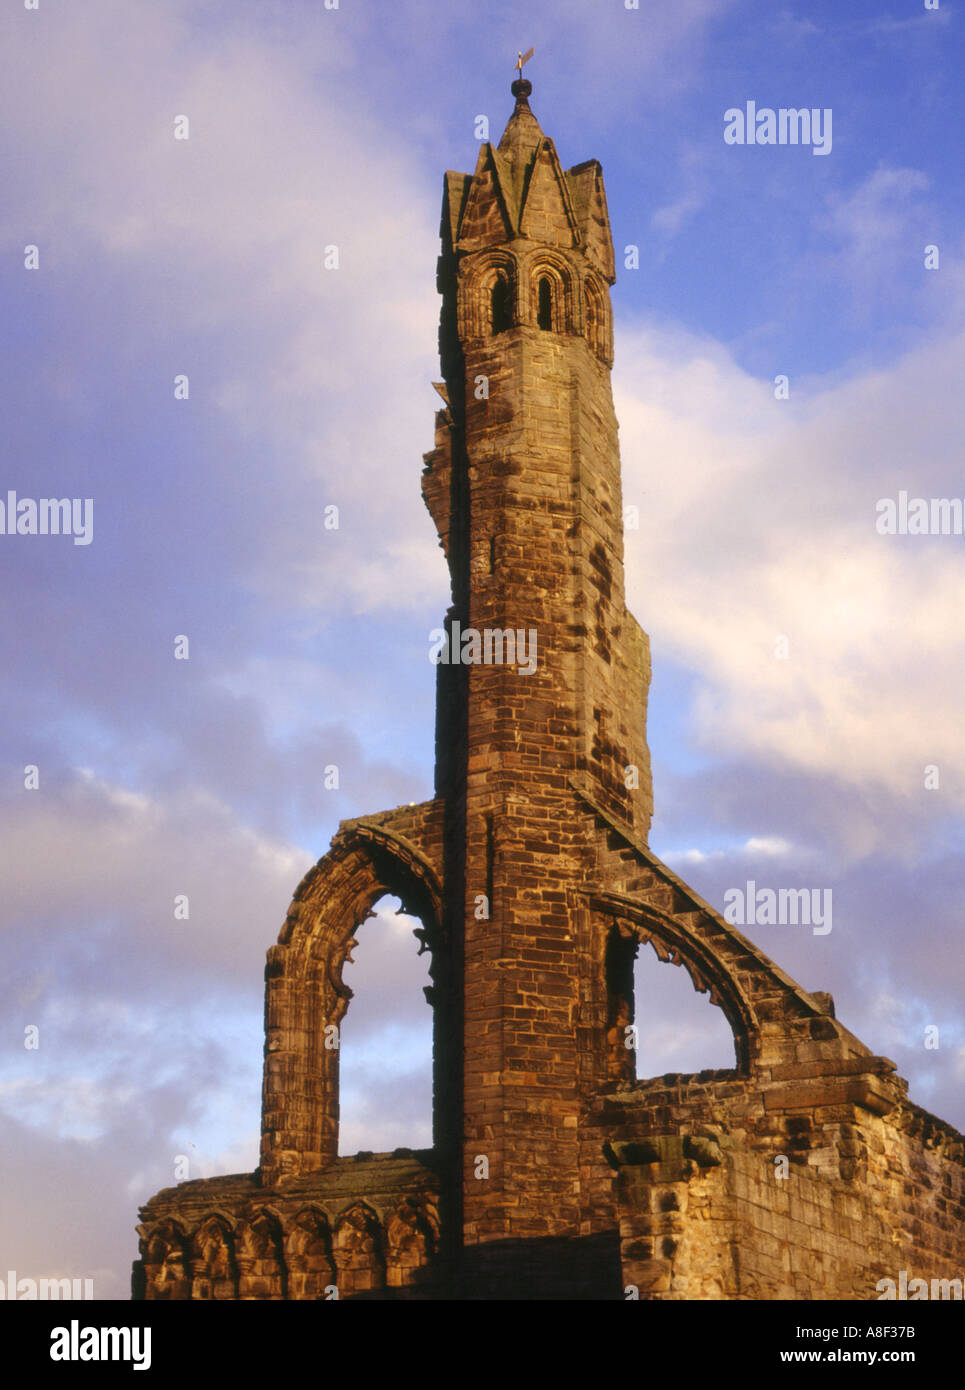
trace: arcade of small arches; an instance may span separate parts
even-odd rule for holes
[[[503,250],[488,254],[465,268],[460,285],[460,332],[471,339],[495,336],[522,324],[559,335],[584,336],[594,354],[607,365],[612,365],[612,330],[607,288],[597,275],[583,267],[574,266],[561,255],[552,255],[544,249],[532,257],[513,255]]]
[[[336,1215],[314,1203],[286,1214],[267,1206],[237,1217],[222,1209],[206,1214],[192,1227],[170,1217],[141,1230],[145,1297],[156,1300],[323,1300],[420,1288],[431,1280],[439,1246],[439,1217],[434,1201],[408,1195],[387,1210],[379,1211],[371,1202],[354,1200]]]

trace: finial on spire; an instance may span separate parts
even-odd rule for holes
[[[526,103],[528,98],[532,91],[532,84],[527,80],[522,78],[522,66],[533,57],[535,49],[532,45],[525,54],[521,51],[517,51],[517,61],[515,68],[519,75],[512,85],[511,90],[513,95],[517,100],[517,104]]]

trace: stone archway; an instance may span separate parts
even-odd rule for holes
[[[429,1001],[434,1007],[436,1033],[434,1091],[439,1092],[442,1047],[438,1044],[450,1025],[436,1005],[447,998],[448,953],[442,936],[442,876],[428,854],[386,816],[346,823],[340,829],[328,854],[306,875],[296,892],[277,944],[269,950],[266,971],[266,1027],[261,1164],[262,1183],[324,1168],[336,1160],[338,1152],[338,1029],[352,995],[341,974],[356,942],[355,931],[372,913],[373,904],[387,893],[400,899],[406,912],[422,919],[421,948],[431,950]]]

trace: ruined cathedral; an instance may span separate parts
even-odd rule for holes
[[[647,846],[653,799],[644,722],[649,678],[649,639],[625,607],[620,462],[611,388],[613,251],[601,167],[593,159],[565,171],[529,106],[530,82],[514,81],[515,108],[498,144],[482,144],[474,174],[445,174],[438,272],[442,402],[421,486],[451,572],[450,657],[437,665],[435,798],[342,823],[328,852],[298,885],[277,942],[267,950],[261,1155],[255,1173],[185,1182],[156,1194],[142,1209],[133,1296],[150,1299],[875,1299],[881,1279],[960,1276],[965,1268],[963,1136],[907,1099],[907,1084],[836,1020],[831,996],[804,990],[666,867]],[[388,893],[420,920],[434,1017],[432,1149],[339,1157],[339,1051],[327,1044],[351,1003],[341,969],[374,903]],[[635,1079],[633,960],[643,945],[684,971],[729,1021],[736,1053],[732,1069]],[[457,633],[495,634],[509,660],[456,661]],[[525,665],[503,642],[508,632],[536,635]]]

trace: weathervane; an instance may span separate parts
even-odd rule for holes
[[[523,65],[533,57],[535,48],[531,46],[529,50],[524,54],[520,51],[517,52],[517,58],[516,69],[521,77]]]

